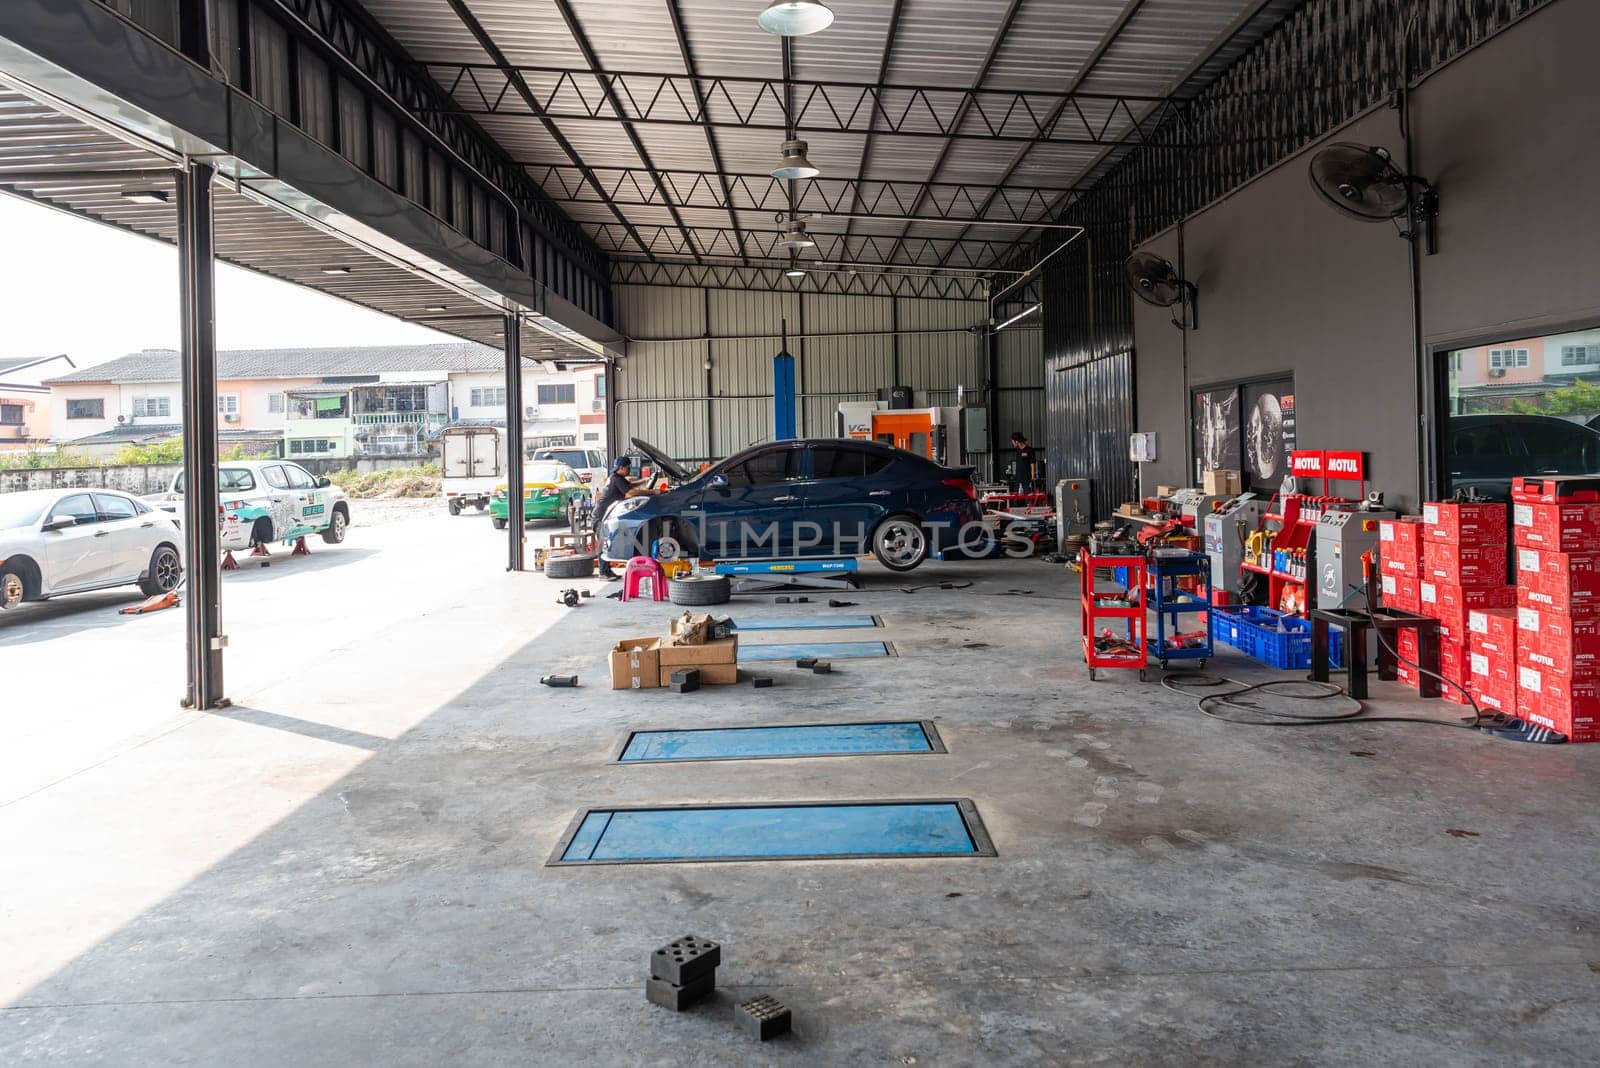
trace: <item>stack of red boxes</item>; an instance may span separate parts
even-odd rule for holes
[[[1441,502],[1425,504],[1423,514],[1422,576],[1419,585],[1420,613],[1439,619],[1441,673],[1451,682],[1467,686],[1470,673],[1469,612],[1475,609],[1515,608],[1516,588],[1507,585],[1507,516],[1504,504],[1488,503]],[[1446,684],[1440,694],[1448,700],[1465,703],[1463,691]]]
[[[1380,521],[1379,567],[1383,607],[1414,613],[1420,610],[1419,585],[1422,575],[1423,525],[1420,517],[1406,517],[1398,519]],[[1414,642],[1416,634],[1408,631],[1401,634],[1410,634]]]
[[[1512,717],[1518,715],[1518,694],[1517,683],[1518,613],[1515,608],[1471,609],[1468,614],[1468,686],[1481,712],[1500,712]]]
[[[1512,493],[1518,600],[1518,637],[1517,674],[1521,718],[1564,734],[1572,742],[1600,741],[1600,480],[1585,478],[1517,478]]]

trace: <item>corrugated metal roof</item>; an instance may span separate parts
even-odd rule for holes
[[[311,378],[388,373],[488,371],[503,367],[502,353],[471,341],[417,345],[239,350],[217,351],[217,375],[220,380],[247,379]],[[177,381],[180,375],[179,352],[168,349],[150,349],[120,357],[92,367],[47,380],[46,384],[89,382],[128,382]]]

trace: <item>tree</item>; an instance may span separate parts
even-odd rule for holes
[[[1519,414],[1592,414],[1600,412],[1600,386],[1576,378],[1571,386],[1554,390],[1544,395],[1544,405],[1536,405],[1520,400],[1512,400],[1510,410]]]

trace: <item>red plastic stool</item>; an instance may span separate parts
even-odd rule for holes
[[[662,567],[657,561],[647,556],[640,555],[632,558],[627,563],[623,580],[623,587],[621,600],[625,602],[641,596],[639,587],[642,580],[649,580],[654,601],[667,601],[667,585]]]

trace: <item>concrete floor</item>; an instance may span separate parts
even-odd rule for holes
[[[775,689],[713,688],[691,696],[605,689],[603,650],[616,637],[665,629],[669,606],[596,600],[571,611],[551,603],[562,582],[499,573],[503,542],[470,518],[429,517],[362,529],[315,574],[229,581],[230,687],[242,706],[222,716],[175,712],[174,619],[116,622],[99,603],[0,628],[0,656],[28,699],[6,704],[0,764],[0,1061],[133,1064],[715,1064],[1240,1063],[1592,1063],[1600,1036],[1599,851],[1600,747],[1525,747],[1439,727],[1404,725],[1275,730],[1218,724],[1187,699],[1126,675],[1091,684],[1077,656],[1073,578],[1041,562],[928,566],[912,580],[974,579],[974,589],[901,594],[881,571],[856,600],[883,618],[898,659],[838,662],[831,677],[774,665]],[[544,862],[575,812],[587,805],[946,796],[974,798],[1000,855],[993,859],[740,863],[548,868]],[[891,716],[936,719],[950,754],[620,767],[609,764],[627,727],[803,723]],[[648,950],[691,931],[724,944],[716,999],[679,1016],[644,1002]],[[767,992],[793,1007],[795,1034],[761,1048],[734,1029],[733,1002]],[[1451,716],[1385,686],[1377,709]],[[775,607],[759,596],[731,610],[825,614],[825,604]],[[535,682],[549,672],[578,672],[583,688],[550,691]],[[1241,679],[1270,677],[1229,654],[1211,667]],[[78,700],[116,685],[119,700]]]

